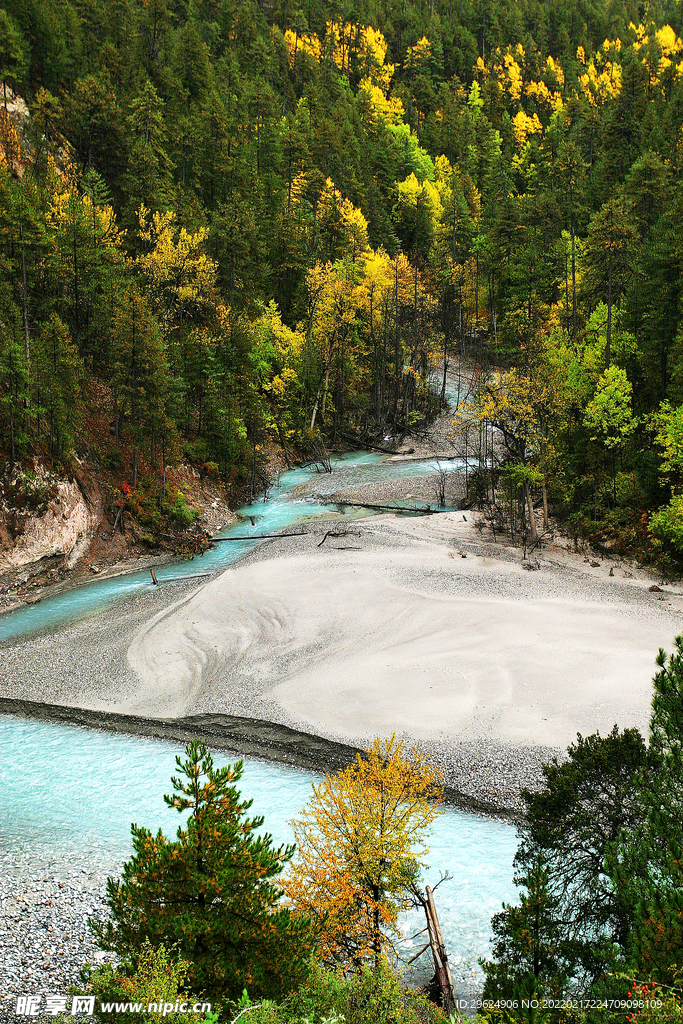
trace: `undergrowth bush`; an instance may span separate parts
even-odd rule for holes
[[[218,1024],[220,1007],[214,1007],[211,1012],[164,1012],[164,1006],[187,1003],[191,1008],[203,1002],[201,998],[187,992],[184,985],[190,964],[181,958],[174,958],[163,945],[155,948],[148,942],[143,948],[136,961],[124,962],[116,966],[105,964],[93,970],[86,970],[83,975],[87,993],[95,996],[95,1018],[113,1024],[128,1024],[139,1022],[142,1012],[146,1020],[163,1020],[168,1024],[186,1024],[191,1019],[194,1024]],[[144,1009],[138,1012],[123,1012],[121,1004],[141,1004]],[[103,1004],[120,1004],[117,1008],[105,1011],[101,1008]],[[148,1011],[149,1004],[157,1004],[161,1012]]]
[[[320,968],[314,968],[305,986],[278,1004],[272,1002],[250,1003],[246,992],[240,1001],[232,1007],[232,1016],[228,1015],[228,1020],[232,1020],[241,1012],[240,1020],[248,1020],[249,1024],[370,1024],[445,1024],[449,1020],[442,1011],[419,992],[406,990],[398,977],[385,962],[374,973],[367,968],[360,974],[346,979],[342,974]]]
[[[170,492],[166,499],[161,499],[156,482],[149,480],[141,482],[137,489],[124,482],[116,503],[131,515],[136,522],[153,533],[159,534],[166,526],[183,528],[190,525],[199,514],[190,508],[182,491]]]

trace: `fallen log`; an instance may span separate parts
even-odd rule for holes
[[[425,889],[431,917],[434,927],[441,961],[445,971],[449,1001],[451,1005],[456,1001],[455,990],[445,945],[436,909],[433,892],[432,888],[427,884]],[[450,1013],[450,1007],[446,1012]]]
[[[392,511],[414,513],[427,515],[432,514],[441,514],[446,511],[453,511],[444,509],[433,509],[429,506],[424,507],[410,506],[404,506],[359,502],[355,502],[343,500],[334,500],[327,503],[342,507],[365,508],[380,511]]]
[[[215,574],[211,572],[205,572],[201,573],[182,576],[163,578],[159,581],[155,581],[156,585],[179,581],[182,582],[186,580],[190,580],[200,578],[208,578]]]
[[[442,1006],[445,1013],[450,1014],[456,1003],[456,995],[445,946],[435,906],[433,891],[430,886],[426,886],[424,894],[417,886],[412,886],[413,895],[421,906],[425,914],[429,941],[421,952],[431,947],[432,955],[435,969],[435,980],[441,995]]]
[[[346,435],[342,435],[342,439],[348,443],[353,444],[354,448],[361,451],[366,450],[370,450],[389,455],[400,454],[399,450],[395,448],[389,448],[383,447],[366,442],[362,442],[357,439],[350,437]]]

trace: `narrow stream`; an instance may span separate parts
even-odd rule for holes
[[[333,459],[333,474],[316,473],[313,468],[300,468],[283,473],[265,501],[261,498],[238,511],[246,518],[221,532],[218,536],[249,536],[273,532],[323,516],[339,520],[371,514],[355,509],[341,513],[332,505],[318,503],[314,500],[291,496],[297,488],[315,478],[317,494],[324,496],[344,487],[386,479],[397,479],[436,473],[440,465],[452,472],[460,469],[460,463],[434,460],[399,462],[388,461],[379,453],[361,452]],[[50,628],[58,628],[102,610],[128,595],[147,590],[152,586],[149,570],[91,582],[4,615],[0,616],[0,641]],[[237,542],[219,544],[199,557],[161,567],[155,571],[159,581],[219,571],[233,563],[254,546],[254,541],[245,540],[244,545]],[[407,510],[415,506],[416,502],[404,501]]]
[[[107,871],[117,872],[130,851],[130,821],[173,834],[177,826],[177,813],[165,808],[161,794],[169,791],[175,756],[182,748],[172,743],[3,716],[0,723],[0,851],[30,852],[40,859],[65,858],[84,850]],[[453,876],[438,889],[438,907],[456,984],[462,994],[476,989],[483,978],[476,959],[490,954],[490,919],[504,901],[513,901],[512,861],[516,847],[515,829],[508,823],[447,808],[436,822],[426,878],[433,885],[444,871]],[[130,594],[152,586],[148,571],[90,583],[0,618],[0,640],[60,627],[104,609]],[[313,774],[252,759],[247,764],[242,783],[242,793],[254,799],[253,812],[265,815],[265,826],[279,844],[291,840],[290,821],[308,800]],[[224,535],[246,536],[271,532],[324,515],[340,520],[343,516],[331,506],[291,496],[315,471],[299,469],[284,474],[265,503],[262,499],[239,511],[248,518],[225,531]],[[356,453],[334,461],[334,474],[318,476],[315,489],[320,496],[354,484],[389,478],[404,478],[460,468],[458,464],[431,460],[399,463],[386,461],[381,454]],[[219,570],[236,561],[254,542],[219,544],[200,558],[157,569],[159,581]],[[425,923],[413,913],[401,924],[407,937]],[[406,942],[406,959],[419,948],[420,939]],[[425,955],[418,964],[429,965]]]

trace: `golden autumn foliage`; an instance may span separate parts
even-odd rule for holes
[[[152,213],[142,204],[138,212],[140,239],[146,248],[137,260],[137,264],[147,281],[156,312],[161,315],[165,333],[176,327],[183,317],[212,310],[215,298],[216,263],[204,252],[209,230],[203,227],[193,232],[177,225],[176,216],[172,211]]]
[[[369,961],[376,965],[391,941],[399,913],[407,907],[409,887],[417,880],[427,849],[425,844],[442,796],[440,772],[428,763],[419,746],[409,751],[393,736],[389,739],[377,739],[351,766],[313,786],[313,794],[301,817],[292,823],[298,852],[282,885],[293,909],[319,923],[321,930],[318,953],[322,962],[356,970]]]
[[[528,115],[521,109],[515,116],[512,121],[515,138],[517,146],[520,150],[524,148],[529,135],[541,134],[542,130],[542,126],[537,114],[535,112],[532,117]]]
[[[288,60],[290,67],[294,66],[297,53],[302,52],[309,54],[317,63],[320,59],[322,49],[320,41],[316,34],[299,33],[287,28],[284,34],[288,52]]]
[[[13,166],[20,156],[20,148],[19,137],[16,128],[11,119],[5,110],[0,109],[0,163],[4,163]]]

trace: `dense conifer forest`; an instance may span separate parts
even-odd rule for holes
[[[131,488],[158,489],[164,463],[184,456],[229,481],[252,476],[269,437],[288,451],[406,431],[436,411],[443,361],[460,356],[476,367],[479,393],[468,414],[500,428],[503,445],[494,469],[500,492],[542,500],[578,532],[604,544],[677,562],[683,551],[683,376],[681,354],[683,48],[680,4],[569,0],[362,0],[340,3],[279,0],[4,0],[0,9],[0,149],[0,438],[8,463],[38,453],[66,466],[74,448],[124,472]],[[93,407],[108,417],[112,444],[98,446],[87,427]]]

